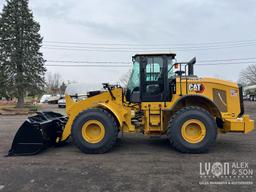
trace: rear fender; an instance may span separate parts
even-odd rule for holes
[[[189,106],[196,106],[201,107],[205,109],[215,117],[220,118],[218,119],[222,120],[222,116],[221,112],[218,107],[213,101],[206,97],[201,95],[186,95],[177,100],[170,110],[174,111],[179,109],[180,107]]]

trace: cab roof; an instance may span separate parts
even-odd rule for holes
[[[162,52],[164,53],[140,53],[135,55],[134,57],[139,56],[165,56],[163,55],[175,57],[176,55],[176,53],[166,52]]]

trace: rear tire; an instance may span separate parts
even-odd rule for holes
[[[108,151],[113,147],[117,140],[118,128],[116,121],[110,113],[103,109],[97,108],[93,108],[87,110],[80,113],[74,121],[72,127],[71,135],[75,144],[83,153],[92,154],[99,154],[104,153]],[[99,125],[100,134],[98,135],[98,131],[95,131],[95,125],[96,127]],[[90,132],[86,132],[87,128]],[[86,129],[83,127],[87,125]],[[91,126],[92,128],[88,127]],[[96,138],[95,136],[96,133]]]
[[[209,112],[202,108],[198,107],[190,106],[191,107],[186,107],[176,112],[170,119],[167,134],[171,144],[177,151],[184,153],[201,153],[205,152],[215,143],[217,135],[217,127],[216,123],[214,119]],[[189,130],[187,134],[184,130]],[[196,129],[194,132],[192,131]]]

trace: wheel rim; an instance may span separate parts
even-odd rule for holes
[[[96,120],[89,120],[83,125],[82,130],[82,135],[85,140],[90,143],[97,143],[101,141],[104,138],[105,134],[105,129],[102,123]]]
[[[204,123],[199,120],[195,119],[192,119],[187,121],[182,125],[181,134],[182,132],[182,137],[188,142],[193,144],[201,142],[204,138],[206,133],[206,128],[204,124]]]

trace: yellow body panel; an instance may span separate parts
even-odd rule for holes
[[[154,111],[159,112],[159,108],[162,111],[168,110],[173,108],[177,102],[185,97],[192,96],[201,96],[208,99],[214,103],[215,103],[213,89],[218,90],[223,92],[227,95],[225,101],[217,92],[216,96],[220,101],[220,105],[226,107],[226,111],[221,111],[217,104],[216,104],[221,114],[221,118],[225,121],[225,119],[231,119],[236,120],[239,114],[241,113],[240,102],[239,88],[237,84],[230,82],[217,79],[209,78],[202,78],[182,79],[180,87],[180,78],[177,78],[176,83],[176,94],[173,95],[171,102],[141,102],[141,108],[146,111],[145,121],[146,121],[145,133],[150,134],[151,128],[149,124],[149,115],[148,111]],[[199,92],[189,89],[189,85],[194,85],[197,84],[203,85],[203,91]],[[168,123],[163,123],[166,125],[161,124],[162,125],[154,128],[160,131],[165,131]],[[233,127],[239,126],[239,122],[237,125],[233,123],[232,126]],[[230,131],[234,131],[236,129],[230,129]],[[155,123],[160,123],[160,119],[159,121]],[[246,133],[248,132],[243,132]]]
[[[122,88],[114,88],[112,91],[115,99],[113,99],[108,91],[105,91],[100,94],[75,103],[69,96],[66,96],[66,110],[68,117],[68,121],[65,127],[61,140],[63,141],[67,139],[71,132],[72,124],[78,114],[90,108],[99,107],[107,110],[112,113],[114,117],[118,120],[120,130],[124,132],[130,132],[141,131],[145,134],[152,135],[156,134],[158,135],[165,134],[172,110],[181,99],[190,96],[200,96],[207,99],[216,105],[220,113],[221,118],[224,123],[224,132],[240,132],[247,133],[254,129],[254,122],[246,115],[238,119],[240,113],[241,113],[239,89],[238,84],[217,79],[209,78],[201,78],[193,77],[186,79],[183,77],[180,83],[180,78],[176,78],[176,93],[172,95],[172,98],[170,102],[142,102],[138,104],[131,103],[131,104],[126,103]],[[144,114],[139,125],[135,126],[132,122],[132,119],[137,111],[143,111]]]
[[[219,107],[221,114],[222,119],[224,122],[224,131],[227,132],[241,132],[246,134],[250,132],[254,129],[254,121],[250,119],[249,115],[243,115],[242,117],[238,117],[241,112],[240,101],[240,96],[238,84],[230,82],[212,78],[200,78],[198,79],[188,81],[188,84],[193,83],[200,83],[204,85],[204,91],[201,93],[197,93],[188,91],[188,94],[198,94],[204,96],[205,96],[214,102],[215,102],[213,97],[214,95],[213,90],[216,89],[224,91],[226,94],[226,101],[220,100],[223,104],[223,106],[226,106],[226,111],[222,111]],[[182,92],[182,93],[186,93],[186,90],[183,88],[187,86],[182,86],[183,87]],[[181,93],[179,87],[178,89],[178,93]],[[183,79],[182,84],[184,85],[184,81]],[[220,96],[218,95],[218,97],[222,97]],[[176,81],[179,82],[179,80]]]
[[[171,109],[178,100],[182,99],[182,97],[190,95],[197,95],[205,97],[213,101],[213,88],[223,90],[227,92],[227,103],[225,103],[228,107],[227,112],[222,112],[222,115],[226,117],[239,116],[237,115],[241,112],[240,111],[239,90],[237,84],[225,81],[221,81],[217,79],[203,78],[198,78],[190,79],[186,81],[185,79],[182,79],[182,86],[181,84],[182,89],[180,89],[180,80],[181,79],[177,78],[176,88],[177,86],[176,94],[174,94],[171,102],[153,102],[155,103],[149,102],[143,102],[142,104],[142,108],[146,109],[150,104],[155,110],[159,109],[158,106],[164,106],[163,109]],[[198,93],[192,90],[187,89],[187,87],[191,84],[200,84],[204,86],[204,91],[200,93]],[[237,91],[237,96],[232,96],[231,98],[231,90],[233,90]]]
[[[230,82],[217,79],[209,78],[196,78],[192,80],[188,80],[187,83],[188,85],[186,86],[186,80],[182,79],[182,88],[181,90],[179,84],[180,80],[178,77],[177,82],[177,95],[181,95],[180,94],[184,95],[197,94],[206,97],[212,101],[213,101],[213,90],[216,89],[225,91],[227,95],[227,99],[225,103],[222,99],[222,101],[223,105],[227,106],[227,111],[221,111],[223,118],[236,117],[240,114],[240,105],[239,88],[237,84],[235,83]],[[204,89],[202,92],[197,92],[193,90],[190,90],[186,87],[190,85],[192,84],[199,84],[203,85]],[[236,97],[234,94],[233,96],[230,94],[234,92],[232,91],[236,91]]]
[[[229,119],[225,119],[224,124],[224,131],[227,132],[241,132],[246,134],[250,132],[254,129],[254,121],[250,119],[248,115],[244,115],[243,118]]]
[[[113,96],[114,94],[116,99],[114,101],[111,97],[110,93],[106,91],[98,95],[94,96],[82,101],[74,102],[71,97],[67,95],[65,98],[66,98],[66,112],[68,116],[68,121],[64,129],[61,140],[62,141],[66,140],[70,135],[73,122],[79,113],[80,113],[90,108],[96,107],[100,107],[105,109],[108,110],[113,113],[118,120],[120,126],[123,130],[125,132],[130,132],[135,131],[134,127],[131,123],[131,108],[129,107],[124,106],[122,99],[122,90],[121,88],[117,88],[113,90],[112,89],[113,94]]]

